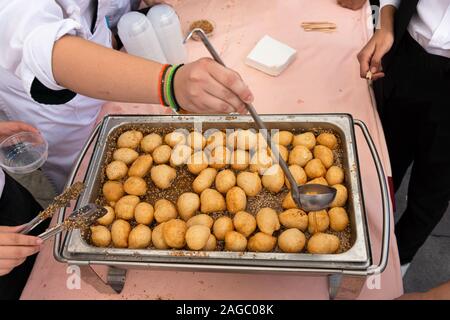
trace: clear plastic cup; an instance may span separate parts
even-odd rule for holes
[[[48,144],[42,136],[41,134],[29,132],[21,132],[7,138],[0,143],[0,166],[11,173],[18,174],[28,174],[40,168],[45,162],[48,156]]]

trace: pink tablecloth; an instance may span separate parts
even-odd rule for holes
[[[365,10],[353,12],[336,6],[336,0],[204,0],[182,0],[174,2],[186,30],[191,21],[203,18],[212,19],[216,24],[216,31],[212,41],[227,64],[241,73],[252,89],[256,97],[255,105],[260,113],[300,113],[339,112],[350,113],[356,118],[363,120],[369,127],[384,163],[385,170],[390,174],[390,168],[383,133],[375,108],[371,103],[367,82],[359,78],[358,65],[355,55],[368,39],[370,33],[367,22],[368,16]],[[81,290],[70,290],[66,288],[67,266],[54,261],[51,250],[53,243],[49,242],[45,246],[39,256],[22,298],[27,299],[260,299],[328,299],[328,286],[326,277],[312,277],[291,275],[235,274],[179,272],[144,270],[129,271],[125,287],[121,295],[101,295],[87,283],[81,282]],[[259,39],[267,34],[286,43],[298,50],[298,59],[279,77],[273,78],[243,65],[244,58]],[[379,262],[382,224],[381,199],[375,169],[365,142],[358,131],[357,139],[374,262]],[[392,299],[402,294],[402,284],[395,238],[392,231],[389,264],[382,276],[377,289],[364,286],[360,299]],[[159,113],[166,112],[156,107],[119,104],[110,103],[105,106],[102,114],[123,113]],[[338,30],[334,33],[305,33],[300,26],[301,21],[330,21],[338,23]],[[192,59],[208,55],[200,43],[190,42],[189,53]]]

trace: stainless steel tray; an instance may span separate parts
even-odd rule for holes
[[[81,236],[79,231],[70,232],[64,238],[57,236],[55,243],[54,254],[58,261],[81,265],[92,264],[126,267],[157,267],[162,268],[219,271],[249,271],[334,273],[346,272],[358,275],[372,273],[368,270],[384,270],[387,263],[387,250],[389,239],[389,221],[390,208],[385,178],[380,161],[367,129],[363,123],[346,114],[304,114],[300,115],[265,115],[261,117],[269,129],[291,130],[330,129],[340,137],[344,153],[343,164],[346,174],[346,185],[349,191],[348,213],[351,221],[353,245],[348,251],[340,254],[327,255],[268,253],[200,252],[164,250],[138,250],[107,248],[99,248],[89,245]],[[134,115],[106,116],[98,129],[99,134],[86,176],[85,182],[87,189],[77,204],[77,208],[95,200],[100,186],[102,166],[105,160],[108,135],[123,126],[133,124],[143,124],[153,127],[193,128],[195,124],[201,123],[204,131],[210,128],[220,129],[241,128],[255,128],[251,116],[135,116]],[[362,128],[377,165],[383,196],[385,225],[382,257],[379,266],[373,267],[366,221],[354,130],[355,123]],[[70,179],[72,181],[80,161],[79,160]],[[64,211],[61,211],[58,219],[63,220]],[[87,145],[80,156],[80,160],[87,149]],[[94,133],[89,143],[95,139]]]

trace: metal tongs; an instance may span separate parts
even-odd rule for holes
[[[38,237],[45,241],[49,239],[57,234],[66,230],[79,229],[86,229],[98,219],[104,216],[108,211],[104,208],[95,204],[89,204],[79,209],[74,211],[62,222],[42,233]]]
[[[336,196],[336,189],[331,187],[318,184],[307,184],[298,186],[287,164],[281,156],[280,156],[278,148],[275,144],[272,144],[271,137],[267,128],[252,104],[246,104],[246,106],[258,127],[263,132],[268,134],[263,134],[267,140],[268,146],[271,146],[275,161],[279,164],[291,185],[291,194],[293,199],[298,207],[306,211],[318,211],[328,208]],[[191,31],[184,40],[184,44],[195,34],[199,37],[216,62],[226,67],[224,63],[210,42],[208,38],[202,29],[196,28]]]

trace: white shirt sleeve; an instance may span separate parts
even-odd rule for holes
[[[55,41],[68,34],[75,34],[76,30],[81,28],[80,23],[72,19],[64,17],[62,9],[55,0],[41,0],[37,1],[21,0],[0,0],[0,47],[2,52],[0,56],[0,68],[4,68],[17,76],[22,82],[27,93],[30,94],[31,86],[35,78],[48,88],[54,90],[58,90],[65,89],[57,84],[53,76],[52,67],[52,52]]]
[[[401,2],[401,0],[380,0],[380,9],[384,7],[384,6],[391,5],[397,8],[399,8],[399,6]]]
[[[1,197],[2,196],[5,184],[5,175],[2,169],[0,167],[0,199]]]

